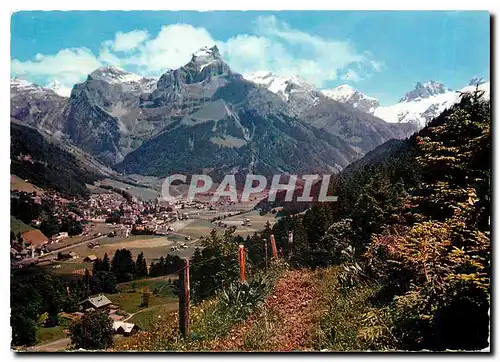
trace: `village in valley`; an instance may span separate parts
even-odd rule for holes
[[[213,229],[222,234],[226,229],[234,227],[236,234],[245,237],[251,235],[276,222],[276,209],[265,213],[255,207],[265,195],[260,195],[243,204],[222,199],[212,203],[208,197],[189,202],[180,198],[172,202],[167,202],[158,197],[140,198],[131,187],[120,183],[120,187],[101,185],[89,187],[91,192],[89,197],[65,197],[53,191],[41,189],[13,175],[11,181],[11,269],[39,268],[71,281],[88,278],[89,286],[98,273],[111,272],[112,268],[109,264],[124,249],[130,254],[129,258],[137,263],[139,269],[139,257],[147,269],[141,276],[117,278],[115,292],[111,293],[104,287],[87,290],[87,298],[78,302],[78,311],[71,313],[61,312],[59,318],[65,322],[56,327],[45,327],[43,322],[39,327],[39,343],[31,349],[52,351],[63,348],[68,344],[67,327],[72,321],[93,310],[105,310],[113,322],[113,329],[117,338],[130,336],[140,329],[146,328],[154,317],[162,312],[177,310],[175,264],[179,258],[190,257],[201,244],[201,238],[210,234]],[[107,260],[108,266],[102,267],[103,260]],[[66,293],[72,293],[69,286]]]

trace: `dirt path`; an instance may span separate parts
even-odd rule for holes
[[[28,348],[28,351],[41,352],[54,352],[64,350],[70,342],[70,338],[63,338],[51,342],[39,345],[33,346],[35,347]]]
[[[314,272],[309,270],[296,270],[288,272],[278,280],[273,294],[267,298],[263,308],[268,311],[267,315],[272,315],[272,327],[268,328],[269,335],[265,335],[265,332],[259,331],[256,335],[266,339],[262,344],[257,350],[290,351],[302,350],[303,351],[312,350],[310,344],[310,336],[318,313],[319,289],[318,280]],[[244,344],[249,333],[255,333],[256,328],[262,329],[261,325],[268,323],[262,321],[262,314],[250,316],[246,322],[238,325],[232,330],[227,338],[223,340],[214,341],[213,350],[223,351],[246,350],[256,350]]]
[[[129,315],[129,316],[122,320],[121,321],[121,322],[125,322],[130,319],[134,316],[143,312],[149,310],[154,307],[156,307],[157,306],[153,306],[151,307],[147,307],[149,308],[142,309],[134,313],[130,314]]]

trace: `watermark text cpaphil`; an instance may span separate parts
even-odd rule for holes
[[[298,192],[295,202],[336,202],[338,196],[328,195],[328,191],[331,177],[329,174],[324,175],[314,174],[303,175],[299,177],[295,175],[274,175],[269,184],[269,179],[263,175],[247,174],[245,180],[238,189],[235,175],[231,174],[226,175],[214,191],[214,183],[212,179],[209,175],[201,175],[196,174],[191,176],[189,182],[189,187],[186,194],[173,196],[170,192],[173,185],[188,184],[188,176],[181,174],[174,174],[166,178],[162,185],[162,198],[166,201],[174,201],[184,197],[187,201],[194,201],[200,195],[212,195],[210,202],[216,202],[221,198],[228,198],[234,202],[249,202],[251,194],[267,193],[267,199],[272,202],[276,200],[276,197],[279,191],[285,192],[284,202],[291,202],[296,191]],[[318,182],[320,186],[318,194],[313,196],[313,185]],[[282,176],[287,180],[281,181]]]

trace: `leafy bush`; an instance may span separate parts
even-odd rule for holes
[[[112,322],[106,311],[101,311],[97,310],[83,316],[83,318],[78,320],[71,324],[69,328],[71,336],[71,341],[76,349],[99,350],[105,349],[113,345],[113,333]]]

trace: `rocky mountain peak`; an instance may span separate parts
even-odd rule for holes
[[[15,78],[11,78],[10,85],[11,85],[11,89],[22,90],[30,90],[41,89],[43,88],[26,80],[18,77],[13,77]]]
[[[127,71],[121,68],[114,66],[106,66],[97,69],[89,75],[89,79],[94,80],[99,80],[103,81],[107,83],[122,83],[135,82],[142,81],[143,77],[133,73]]]
[[[222,58],[218,48],[215,44],[214,46],[210,48],[207,46],[200,48],[197,52],[193,53],[191,61],[194,62],[205,62],[215,60],[221,60]]]
[[[427,82],[423,84],[419,82],[416,83],[415,88],[411,91],[405,94],[404,98],[401,98],[400,102],[406,102],[417,101],[423,99],[440,94],[443,94],[452,90],[448,88],[443,84],[439,82],[431,80],[432,81]]]
[[[306,109],[316,104],[319,99],[319,93],[314,86],[310,84],[305,80],[297,76],[287,77],[278,76],[268,71],[258,71],[244,76],[245,79],[276,94],[284,101],[290,104],[297,111]]]
[[[15,78],[11,78],[10,86],[11,90],[11,97],[20,95],[18,96],[26,95],[38,97],[42,96],[51,98],[60,96],[55,90],[50,87],[43,87],[37,84],[32,83],[24,79],[17,77],[13,77]]]
[[[205,76],[209,74],[218,74],[227,73],[229,70],[229,66],[224,62],[217,46],[215,45],[210,48],[207,46],[201,48],[193,54],[190,62],[183,67],[205,74]]]
[[[377,99],[368,96],[355,89],[348,84],[344,84],[332,89],[327,89],[321,91],[325,97],[332,99],[339,102],[348,104],[355,108],[367,113],[373,113],[374,109],[380,105]]]

